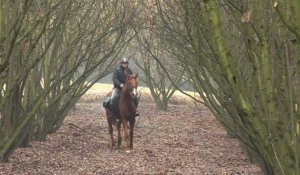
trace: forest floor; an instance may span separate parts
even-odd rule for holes
[[[139,107],[140,115],[137,119],[137,124],[135,128],[134,149],[131,153],[127,153],[123,149],[109,149],[110,140],[107,127],[105,112],[102,106],[102,95],[86,95],[69,114],[65,120],[63,125],[56,133],[48,135],[46,141],[33,142],[31,148],[20,148],[16,150],[7,163],[0,164],[0,174],[7,175],[21,175],[26,174],[46,175],[55,174],[59,175],[96,174],[214,174],[218,175],[241,174],[254,175],[261,174],[260,168],[249,161],[240,147],[237,140],[229,137],[224,130],[205,106],[201,105],[196,106],[191,104],[171,104],[168,111],[164,112],[157,110],[154,104],[148,101],[142,101]]]

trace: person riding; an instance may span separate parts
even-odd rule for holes
[[[126,82],[126,74],[133,74],[130,68],[129,67],[129,62],[127,58],[122,58],[120,62],[120,66],[114,71],[113,76],[113,81],[114,87],[112,92],[111,101],[111,105],[113,112],[115,112],[119,110],[118,106],[121,93],[121,91],[123,87]],[[137,108],[138,103],[138,99],[136,98],[134,98],[134,103],[136,106]],[[136,116],[139,116],[138,110],[136,113]]]

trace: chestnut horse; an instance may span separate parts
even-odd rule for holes
[[[126,146],[125,145],[126,152],[131,152],[129,151],[133,149],[133,133],[135,122],[136,110],[136,106],[133,101],[134,95],[137,95],[137,74],[135,75],[126,74],[126,84],[125,82],[123,89],[122,87],[119,103],[119,112],[115,112],[111,111],[112,107],[109,109],[110,108],[105,108],[106,112],[108,125],[109,129],[109,133],[111,138],[111,148],[115,147],[115,142],[113,134],[113,125],[117,125],[118,137],[118,146],[120,149],[122,139],[120,130],[121,124],[123,124],[124,130],[124,134],[125,138]],[[112,94],[111,92],[106,95],[106,97],[110,97]],[[129,127],[130,134],[128,131],[128,121],[129,123]]]

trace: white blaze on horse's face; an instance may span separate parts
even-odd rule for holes
[[[134,96],[138,95],[137,88],[134,88],[133,91],[133,95],[136,95]]]

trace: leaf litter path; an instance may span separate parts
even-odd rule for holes
[[[0,174],[11,175],[28,174],[40,174],[45,175],[56,174],[60,175],[73,174],[159,174],[254,174],[262,174],[258,166],[250,163],[236,140],[228,137],[225,132],[214,118],[207,108],[203,106],[193,107],[185,105],[171,105],[168,112],[163,112],[156,110],[155,105],[151,103],[140,103],[139,110],[141,114],[135,129],[134,151],[130,153],[125,153],[124,149],[109,149],[109,136],[107,133],[107,125],[105,116],[105,112],[101,105],[101,100],[84,102],[79,103],[74,111],[70,112],[63,125],[56,133],[48,135],[47,140],[42,142],[33,142],[31,148],[23,148],[17,149],[11,157],[8,163],[0,164]]]

